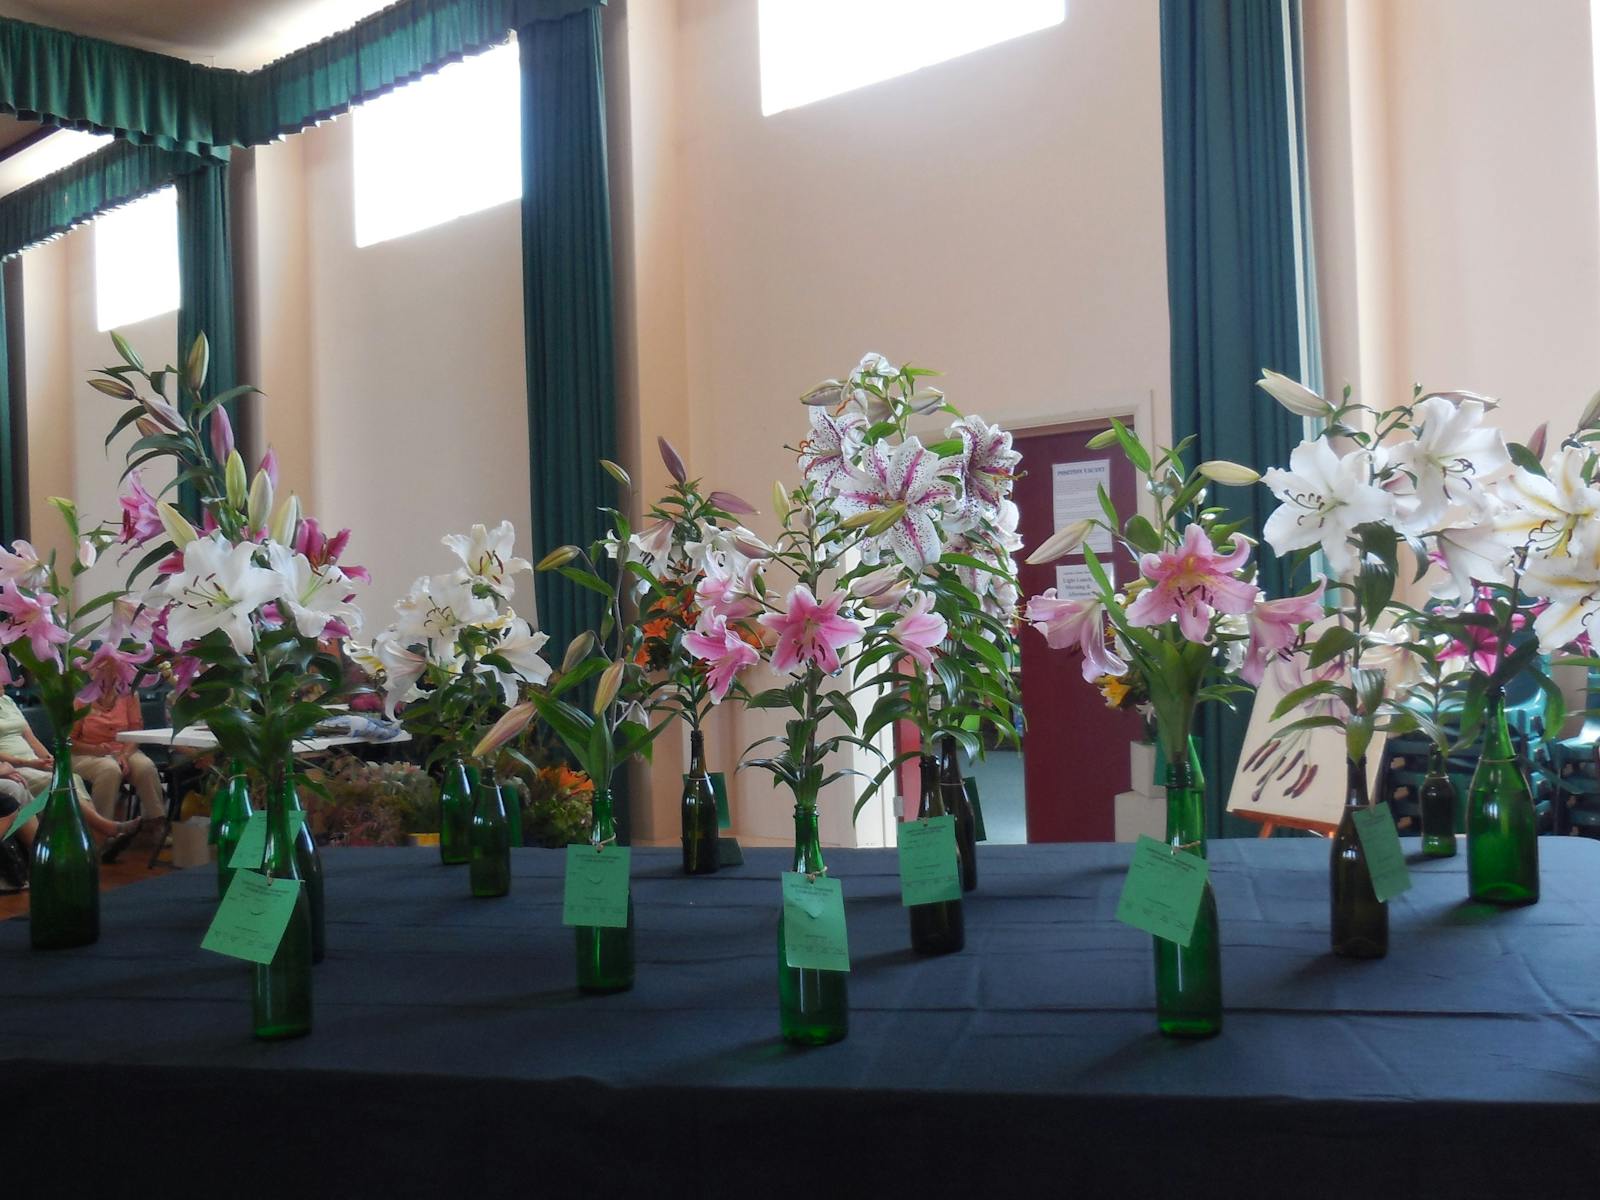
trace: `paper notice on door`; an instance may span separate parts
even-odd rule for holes
[[[1061,599],[1075,599],[1096,598],[1099,593],[1086,563],[1056,564],[1056,596]],[[1101,561],[1110,582],[1115,586],[1114,563],[1109,557]]]
[[[1110,489],[1110,459],[1099,459],[1052,464],[1054,530],[1058,530],[1072,521],[1093,517],[1104,518],[1097,491],[1102,487]],[[1087,544],[1102,558],[1109,555],[1113,547],[1109,530],[1096,528],[1087,540]]]

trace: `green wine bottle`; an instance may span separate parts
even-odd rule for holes
[[[848,1033],[848,1007],[847,972],[788,967],[785,946],[784,918],[780,909],[777,931],[777,953],[781,1035],[786,1042],[803,1045],[823,1045],[842,1040]],[[792,870],[817,875],[827,872],[821,850],[814,791],[808,801],[797,797],[795,812],[795,848]]]
[[[1160,1032],[1168,1037],[1203,1038],[1219,1034],[1222,1023],[1220,933],[1214,892],[1208,877],[1189,944],[1186,948],[1164,938],[1154,937],[1157,1022]],[[1169,760],[1166,771],[1167,839],[1168,845],[1206,858],[1204,823],[1204,784],[1194,740],[1190,739],[1187,755]]]
[[[511,886],[510,834],[503,794],[491,767],[482,768],[475,791],[470,834],[469,884],[472,896],[480,898],[493,898],[507,895]]]
[[[633,988],[635,972],[635,936],[633,900],[630,889],[627,911],[627,923],[625,928],[574,926],[577,985],[585,993],[609,993],[625,991]],[[598,846],[615,841],[617,834],[610,790],[596,787],[593,803],[593,817],[589,840],[591,845]]]
[[[964,948],[964,917],[962,900],[958,898],[907,907],[913,951],[926,955],[937,955],[958,952]],[[950,815],[946,805],[947,794],[940,763],[933,756],[924,754],[920,759],[921,792],[916,817],[922,819]],[[959,872],[961,853],[958,821],[957,854]]]
[[[322,860],[308,819],[300,822],[293,838],[293,845],[297,868],[304,883],[310,912],[312,935],[312,962],[317,963],[323,962],[326,946],[325,931],[324,877]],[[304,814],[295,784],[294,767],[292,760],[285,768],[283,791],[286,804],[290,811]]]
[[[1429,771],[1420,791],[1420,811],[1422,851],[1425,856],[1435,858],[1452,857],[1457,854],[1457,843],[1455,835],[1456,792],[1448,774],[1444,753],[1436,745],[1430,749]]]
[[[711,874],[719,868],[718,846],[719,828],[716,798],[706,766],[703,735],[698,728],[691,731],[691,759],[688,773],[684,775],[681,808],[681,835],[684,873],[690,875]]]
[[[1331,844],[1330,884],[1331,906],[1331,944],[1335,955],[1365,959],[1383,958],[1388,950],[1388,909],[1376,897],[1367,860],[1354,823],[1354,812],[1369,806],[1366,760],[1364,756],[1357,760],[1347,760],[1348,783],[1346,805]]]
[[[254,1037],[261,1040],[280,1040],[309,1034],[312,1023],[313,924],[310,897],[301,872],[297,833],[292,832],[291,812],[299,808],[290,767],[272,788],[267,807],[267,832],[262,873],[273,879],[302,881],[295,907],[273,959],[267,965],[253,964],[252,1008]]]
[[[87,945],[98,941],[100,926],[98,858],[81,812],[74,786],[70,742],[64,737],[57,740],[47,802],[42,811],[32,851],[29,908],[31,944],[36,949],[59,949]]]
[[[243,773],[230,771],[213,796],[213,811],[218,815],[216,841],[218,853],[218,898],[225,895],[234,873],[230,863],[252,815],[252,809],[248,779]]]
[[[939,751],[939,782],[942,789],[945,812],[955,815],[958,847],[960,857],[963,891],[975,890],[978,880],[977,853],[977,821],[976,812],[962,776],[959,747],[954,736],[946,735],[940,738]]]
[[[1507,906],[1535,904],[1540,895],[1537,819],[1528,779],[1516,754],[1509,729],[1503,694],[1496,689],[1488,698],[1484,747],[1469,788],[1467,819],[1467,847],[1469,894],[1472,900]]]
[[[474,800],[474,780],[475,770],[465,765],[459,757],[452,758],[445,764],[440,795],[440,834],[439,843],[441,862],[446,865],[461,865],[470,861],[470,833]]]

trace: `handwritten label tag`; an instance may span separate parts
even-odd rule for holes
[[[955,817],[947,815],[899,823],[897,827],[902,906],[911,906],[960,899],[962,893],[956,849]]]
[[[585,843],[568,845],[567,849],[563,907],[563,924],[571,926],[625,928],[627,924],[631,857],[631,848],[612,845],[597,847]]]
[[[0,842],[8,839],[19,830],[24,823],[42,811],[50,796],[47,790],[32,798],[18,810],[4,834],[0,836]]]
[[[264,810],[252,813],[244,831],[227,865],[230,869],[239,868],[255,871],[262,867],[265,855],[268,815]],[[289,814],[292,839],[298,836],[299,832],[306,822],[306,815],[303,811],[293,810]]]
[[[299,880],[273,879],[251,870],[238,870],[234,876],[201,944],[203,949],[264,965],[271,964],[295,908],[302,884]]]
[[[1353,822],[1367,862],[1376,898],[1382,903],[1407,891],[1412,884],[1395,824],[1386,802],[1367,808],[1357,808],[1352,814]]]
[[[1138,840],[1116,913],[1117,919],[1184,947],[1189,946],[1202,897],[1208,869],[1207,860],[1188,852],[1174,849],[1150,837],[1141,836]]]
[[[797,872],[783,872],[782,880],[785,961],[790,968],[848,971],[850,966],[841,882],[824,875],[813,877]]]

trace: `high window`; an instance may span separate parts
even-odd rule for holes
[[[176,191],[167,187],[98,217],[94,222],[95,281],[98,329],[102,331],[123,327],[178,309],[180,301]]]

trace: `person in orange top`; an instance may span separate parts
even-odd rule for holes
[[[134,745],[117,740],[117,733],[142,728],[142,718],[137,696],[104,694],[100,697],[75,727],[72,738],[74,771],[89,784],[93,806],[101,815],[109,818],[113,813],[120,785],[125,780],[131,781],[140,800],[142,817],[147,821],[157,821],[165,814],[166,804],[158,771],[152,760]]]

